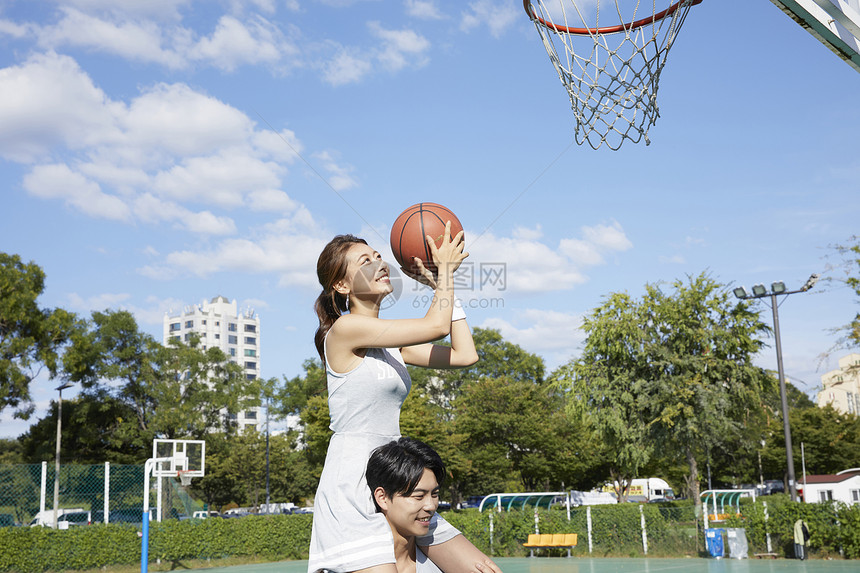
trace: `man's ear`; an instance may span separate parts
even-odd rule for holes
[[[387,511],[389,508],[389,503],[390,501],[383,487],[378,487],[373,491],[373,496],[376,503],[383,512]]]

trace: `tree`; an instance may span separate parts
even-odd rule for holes
[[[78,326],[75,315],[61,309],[43,309],[38,307],[37,300],[44,290],[45,273],[34,263],[22,263],[20,257],[0,252],[0,412],[7,407],[16,409],[14,415],[27,420],[34,410],[29,389],[31,382],[44,368],[52,379],[57,376],[61,368],[61,349]]]
[[[648,416],[640,396],[643,391],[646,358],[647,333],[642,327],[648,320],[646,308],[625,293],[611,293],[604,303],[583,320],[583,329],[586,334],[585,347],[579,359],[572,361],[555,372],[552,382],[561,389],[570,392],[569,408],[572,416],[594,431],[609,452],[611,480],[619,503],[626,501],[632,480],[638,476],[640,468],[649,461],[653,450],[653,443],[649,436]]]
[[[128,405],[103,391],[83,394],[74,399],[63,401],[63,412],[61,450],[61,458],[64,463],[89,464],[99,464],[107,461],[116,464],[142,464],[151,456],[152,444],[141,439],[137,430],[134,413]],[[23,455],[29,464],[54,459],[57,422],[57,402],[52,401],[47,415],[29,428],[19,439]]]
[[[637,301],[626,295],[613,295],[586,320],[587,341],[584,353],[571,367],[574,377],[566,382],[584,404],[580,405],[594,420],[600,434],[609,437],[614,448],[623,448],[621,461],[626,461],[626,469],[641,468],[644,461],[638,451],[651,445],[662,450],[675,449],[683,452],[688,467],[687,488],[698,502],[699,461],[718,451],[726,452],[743,446],[752,448],[776,390],[775,380],[751,361],[763,344],[759,337],[769,329],[743,300],[733,304],[725,287],[704,274],[672,282],[670,293],[666,293],[657,285],[647,285],[642,299]]]
[[[113,397],[130,408],[135,421],[137,438],[150,443],[154,437],[179,438],[202,438],[215,428],[231,429],[223,413],[232,413],[260,403],[260,381],[246,379],[241,367],[233,362],[217,347],[201,350],[198,338],[192,337],[187,344],[173,341],[170,346],[164,347],[149,335],[140,331],[133,316],[127,311],[93,312],[89,330],[83,335],[77,336],[64,356],[64,365],[70,379],[82,382],[85,394],[97,395],[103,393]]]
[[[848,286],[860,297],[860,236],[852,236],[847,245],[837,245],[833,247],[843,260],[835,268],[841,268],[842,275],[830,279]],[[844,338],[840,341],[840,345],[860,346],[860,313],[856,313],[849,323],[836,329],[845,333]]]

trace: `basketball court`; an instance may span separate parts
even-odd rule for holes
[[[661,572],[696,573],[839,573],[857,570],[857,563],[850,561],[836,561],[812,560],[803,561],[782,559],[778,560],[689,559],[629,559],[599,558],[574,558],[570,559],[562,558],[500,558],[495,560],[504,573],[657,573]],[[210,569],[206,571],[228,573],[307,573],[307,561],[288,561],[274,563],[249,565]]]

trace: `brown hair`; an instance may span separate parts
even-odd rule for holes
[[[345,278],[348,264],[346,254],[353,244],[367,244],[366,240],[347,234],[335,236],[325,247],[318,258],[317,267],[318,279],[323,289],[315,301],[314,308],[319,320],[319,326],[315,333],[314,342],[319,355],[325,367],[324,339],[327,333],[337,319],[347,310],[347,297],[338,292],[333,288],[335,284]]]

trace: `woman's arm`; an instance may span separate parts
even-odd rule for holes
[[[451,325],[451,346],[447,346],[431,344],[423,344],[401,348],[401,354],[405,362],[412,365],[437,369],[449,369],[466,367],[476,363],[479,359],[471,332],[465,319],[454,321]]]

